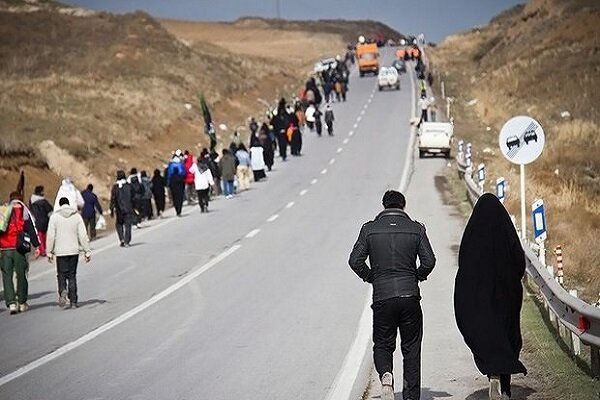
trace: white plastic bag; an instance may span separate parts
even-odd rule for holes
[[[96,230],[106,230],[107,226],[105,217],[102,215],[100,215],[97,220],[96,225]]]

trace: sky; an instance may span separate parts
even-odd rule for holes
[[[486,23],[498,13],[527,0],[62,0],[66,3],[87,8],[121,13],[137,10],[143,10],[156,17],[204,21],[231,21],[243,16],[276,17],[278,2],[281,17],[285,19],[370,19],[383,22],[402,33],[416,35],[424,32],[427,41],[439,43],[446,36]]]

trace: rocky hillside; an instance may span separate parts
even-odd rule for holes
[[[476,162],[484,161],[490,170],[490,176],[506,176],[513,189],[507,205],[518,215],[518,171],[498,153],[497,133],[507,119],[516,115],[529,115],[540,121],[545,131],[547,141],[543,155],[528,168],[528,201],[541,196],[547,205],[550,246],[561,244],[565,255],[565,273],[570,285],[581,289],[589,301],[596,301],[600,290],[600,250],[588,244],[595,242],[600,233],[600,114],[600,3],[594,0],[533,0],[522,6],[518,6],[499,15],[487,25],[448,38],[429,54],[440,77],[446,81],[447,94],[456,97],[455,108],[459,135],[474,142]],[[469,118],[478,122],[474,125],[464,124]],[[486,146],[493,151],[483,153]]]

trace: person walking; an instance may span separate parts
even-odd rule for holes
[[[3,297],[11,315],[28,310],[28,281],[27,277],[29,266],[27,255],[32,249],[35,258],[39,257],[39,242],[31,214],[23,202],[23,198],[19,192],[12,192],[9,198],[10,214],[7,218],[8,222],[6,229],[0,233],[0,269],[2,273],[2,279],[4,292]],[[14,282],[12,276],[16,276],[16,292]]]
[[[273,141],[270,136],[271,132],[266,122],[261,126],[259,133],[259,142],[263,149],[263,155],[265,164],[267,167],[268,171],[271,171],[274,163],[274,152]]]
[[[183,163],[185,172],[185,176],[184,180],[185,184],[185,195],[188,205],[194,204],[196,201],[196,193],[194,181],[194,174],[189,171],[194,163],[194,159],[193,155],[188,150],[184,150]]]
[[[209,157],[199,157],[196,164],[195,162],[189,170],[194,174],[195,184],[195,188],[197,192],[198,202],[202,213],[208,212],[209,194],[210,187],[214,185],[213,177],[207,161]]]
[[[419,107],[421,110],[421,116],[419,121],[416,127],[420,127],[421,123],[424,122],[428,122],[428,111],[429,107],[433,104],[434,100],[434,98],[427,98],[426,94],[422,94],[421,97],[418,102]]]
[[[59,200],[60,208],[50,218],[46,245],[48,254],[48,260],[51,264],[56,258],[56,263],[58,290],[58,306],[65,307],[68,297],[69,301],[69,308],[73,307],[78,308],[78,292],[76,276],[80,249],[83,251],[86,263],[91,260],[91,253],[88,236],[83,218],[69,205],[69,200],[64,197]]]
[[[167,168],[166,177],[167,184],[170,189],[174,208],[178,217],[181,217],[184,198],[185,182],[184,183],[185,173],[185,169],[181,157],[181,151],[177,150],[172,159],[169,163]]]
[[[326,125],[327,125],[327,129],[329,136],[333,136],[333,125],[335,118],[334,113],[332,109],[330,104],[327,104],[324,116],[324,120]]]
[[[322,115],[323,115],[318,106],[315,109],[314,116],[315,124],[315,128],[318,135],[319,136],[323,135],[322,134],[322,121],[321,119]]]
[[[40,256],[45,256],[46,252],[45,248],[46,236],[50,215],[53,211],[53,207],[50,203],[44,196],[44,186],[35,186],[33,195],[30,199],[29,207],[34,218],[34,222],[37,233],[40,246],[39,247]]]
[[[315,120],[315,116],[316,108],[314,104],[310,103],[307,108],[305,112],[305,116],[307,125],[310,131],[314,131]]]
[[[90,240],[96,240],[96,211],[102,216],[103,211],[97,196],[93,191],[94,187],[90,182],[82,193],[81,191],[82,198],[84,199],[84,205],[81,214],[88,236]]]
[[[127,178],[127,182],[129,183],[132,193],[133,199],[134,223],[138,229],[141,228],[140,224],[142,220],[143,216],[143,194],[144,190],[141,181],[141,177],[136,167],[130,170],[130,174]]]
[[[153,210],[151,200],[153,196],[152,187],[152,182],[149,178],[146,171],[143,169],[140,173],[140,179],[143,190],[142,199],[142,208],[143,218],[150,220],[153,219],[154,213],[153,215]]]
[[[359,277],[373,286],[373,350],[375,367],[380,378],[382,386],[382,400],[394,400],[393,355],[396,345],[397,330],[400,331],[401,347],[403,356],[404,400],[420,400],[420,380],[421,346],[423,330],[423,320],[420,302],[419,282],[426,280],[434,268],[436,260],[424,226],[418,222],[411,220],[404,210],[406,203],[404,195],[398,191],[388,190],[384,195],[382,201],[384,209],[375,219],[363,225],[349,258],[349,265]],[[417,256],[421,264],[417,268]],[[370,267],[365,263],[368,256]]]
[[[257,182],[266,177],[264,169],[265,169],[265,163],[263,154],[264,150],[260,144],[256,144],[256,145],[250,148],[250,153],[251,165],[253,173],[253,178],[255,182]]]
[[[54,204],[54,210],[56,211],[60,207],[58,203],[60,198],[64,197],[68,198],[71,206],[77,210],[81,209],[84,205],[84,201],[79,190],[75,186],[70,178],[66,176],[62,181],[57,193]]]
[[[234,156],[230,153],[229,149],[223,149],[222,153],[222,157],[219,162],[219,168],[221,172],[221,176],[223,181],[223,192],[226,199],[232,199],[234,192],[234,183],[236,171],[236,160]]]
[[[120,169],[117,173],[117,180],[113,186],[111,191],[110,206],[110,214],[113,219],[116,215],[116,220],[115,224],[121,247],[130,247],[131,237],[131,230],[134,219],[133,196],[130,184],[126,180],[125,172]]]
[[[459,250],[458,269],[455,281],[454,300],[454,308],[457,325],[467,345],[472,351],[475,363],[480,372],[490,378],[489,396],[490,400],[511,399],[511,374],[527,374],[527,369],[519,359],[522,342],[520,327],[520,314],[523,296],[522,281],[525,269],[525,254],[511,218],[505,208],[494,194],[484,193],[477,202],[463,234]]]
[[[250,173],[251,163],[250,156],[244,144],[240,144],[235,154],[237,161],[236,174],[238,182],[238,188],[240,192],[243,191],[248,190],[250,186]]]
[[[165,209],[165,198],[166,200],[165,192],[166,182],[159,169],[155,169],[151,183],[151,188],[155,203],[157,214],[158,217],[162,217]]]

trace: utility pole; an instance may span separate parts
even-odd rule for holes
[[[281,19],[281,15],[280,0],[275,0],[276,2],[276,17],[277,19]]]

